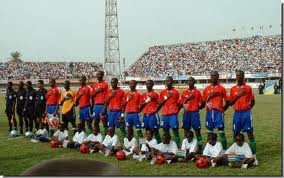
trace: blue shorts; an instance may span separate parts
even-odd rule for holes
[[[210,111],[208,110],[207,109],[206,116],[206,128],[210,130],[217,128],[219,129],[220,127],[220,129],[224,128],[224,113],[215,109],[214,109]]]
[[[178,124],[179,126],[178,121],[177,114],[173,114],[175,115],[163,115],[162,118],[161,127],[165,129],[173,128],[172,129],[178,128]]]
[[[159,116],[157,113],[154,113],[149,115],[145,114],[144,113],[143,123],[144,124],[142,124],[145,129],[148,130],[159,129],[160,125],[160,121]]]
[[[56,108],[57,105],[47,105],[47,113],[49,114],[53,114],[55,112]]]
[[[132,127],[135,126],[137,130],[138,129],[141,129],[141,124],[140,117],[139,113],[126,113],[126,126]]]
[[[246,132],[252,132],[253,130],[253,121],[252,114],[251,110],[247,110],[245,111],[235,111],[233,119],[233,132],[235,133]]]
[[[200,120],[200,116],[199,111],[195,112],[184,112],[183,117],[183,124],[182,128],[187,129],[191,129],[191,127],[194,129],[200,129],[201,127]]]
[[[122,112],[120,111],[108,111],[107,118],[107,126],[109,127],[124,128],[125,126],[125,122],[119,125],[118,123],[118,119],[120,118]]]
[[[98,120],[100,119],[100,114],[102,111],[104,107],[104,105],[94,105],[92,118]]]
[[[90,116],[90,107],[83,107],[85,108],[81,108],[79,112],[79,116],[80,120],[84,121],[86,120],[90,121],[88,120],[92,120],[92,118]]]

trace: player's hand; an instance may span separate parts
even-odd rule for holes
[[[245,90],[241,90],[238,94],[238,97],[242,97],[242,96],[246,95],[246,91]]]
[[[195,95],[191,94],[186,98],[186,102],[187,101],[191,100],[195,98]]]
[[[104,90],[104,88],[99,88],[95,91],[98,93],[99,92],[103,92]]]
[[[211,98],[219,96],[221,94],[218,92],[214,92],[210,93],[209,97],[211,97]]]
[[[119,124],[123,124],[125,119],[125,118],[121,116],[120,118],[119,116],[118,122]]]
[[[115,89],[114,91],[113,89],[112,94],[110,94],[109,98],[112,98],[116,96],[117,95],[117,91]]]
[[[65,100],[63,101],[68,100],[71,98],[71,94],[69,93],[67,93],[63,99]]]
[[[85,89],[84,89],[80,91],[79,95],[81,96],[85,94],[86,93]]]
[[[169,99],[173,96],[173,93],[171,92],[169,92],[165,95],[164,100],[168,100]]]
[[[132,100],[134,98],[134,94],[130,94],[128,97],[128,101]]]

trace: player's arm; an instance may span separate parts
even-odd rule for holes
[[[166,95],[162,95],[161,93],[160,97],[160,101],[157,107],[156,112],[157,112],[163,107],[166,102],[173,94],[171,93],[167,93]]]
[[[237,94],[233,97],[232,90],[231,90],[230,94],[231,92],[229,103],[230,106],[234,105],[237,100],[246,94],[246,91],[244,90],[242,90]]]

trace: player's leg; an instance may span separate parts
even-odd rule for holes
[[[133,114],[133,120],[134,118],[133,122],[135,122],[133,124],[135,125],[137,133],[139,138],[143,138],[142,127],[142,125],[140,119],[140,115],[138,113],[134,113],[136,114]]]
[[[170,126],[169,123],[169,116],[163,115],[162,118],[161,126],[163,129],[164,134],[167,133],[169,133]]]
[[[158,114],[152,114],[151,116],[150,114],[149,124],[148,122],[150,130],[152,130],[157,141],[159,144],[161,141],[161,137],[159,131],[160,125],[159,118]]]
[[[221,144],[222,144],[224,150],[225,149],[226,151],[227,147],[227,141],[224,129],[224,113],[216,110],[213,110],[214,114],[214,122],[215,128],[218,128],[219,135]]]
[[[214,129],[213,120],[213,114],[212,116],[213,112],[211,111],[206,111],[206,118],[205,125],[207,129],[206,131],[207,133],[207,139],[208,141],[208,137],[211,132],[212,134]]]
[[[28,112],[27,117],[29,121],[29,131],[32,132],[33,128],[33,118],[31,113],[29,113]]]
[[[202,149],[202,140],[201,131],[200,131],[201,129],[200,116],[199,112],[191,112],[190,123],[190,124],[193,128],[194,129],[198,144],[198,150],[200,154],[201,154],[203,150]]]
[[[121,123],[118,122],[122,112],[120,111],[113,111],[113,117],[114,125],[116,128],[120,128],[121,133],[122,137],[123,138],[127,137],[126,136],[125,121]]]
[[[23,118],[22,109],[17,108],[17,114],[19,119],[20,133],[21,134],[23,134],[23,127],[24,123]]]
[[[94,105],[93,109],[93,113],[92,117],[94,121],[94,128],[98,128],[99,130],[100,133],[100,126],[99,128],[100,118],[100,111],[101,113],[100,109],[100,105]]]
[[[241,129],[242,129],[241,120],[241,113],[236,111],[235,112],[233,118],[233,134],[234,132],[233,138],[233,142],[235,142],[235,138],[236,134],[240,133]]]
[[[172,128],[173,129],[174,139],[179,149],[181,145],[180,144],[180,136],[179,131],[178,116],[176,115],[171,115],[169,119],[170,123],[169,121],[170,128]]]
[[[12,116],[9,112],[7,112],[7,116],[9,128],[9,132],[13,131],[12,130],[12,124],[11,120]]]
[[[248,137],[250,141],[250,145],[253,155],[257,154],[256,153],[256,144],[255,137],[253,131],[253,119],[252,114],[250,110],[242,112],[242,118],[241,116],[242,122],[242,128],[243,132],[247,132]]]

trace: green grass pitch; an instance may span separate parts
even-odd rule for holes
[[[118,161],[113,157],[108,159],[101,154],[82,154],[76,150],[64,149],[50,149],[49,144],[43,143],[34,144],[30,142],[30,139],[21,137],[21,138],[12,139],[9,137],[7,119],[4,110],[5,104],[3,93],[0,97],[0,175],[11,176],[19,175],[28,168],[29,168],[44,160],[63,158],[84,158],[110,162],[116,165],[120,168],[122,175],[129,176],[172,176],[176,175],[185,176],[249,176],[253,175],[258,176],[280,176],[282,173],[281,167],[282,169],[281,134],[281,95],[263,96],[256,95],[256,104],[253,110],[254,125],[256,141],[257,141],[257,155],[260,165],[247,170],[233,169],[229,167],[222,167],[203,169],[197,169],[194,163],[175,163],[168,165],[152,165],[148,162],[139,162],[130,158],[124,161]],[[228,146],[232,144],[232,121],[233,111],[231,107],[225,114],[225,129],[228,142]],[[204,108],[201,112],[202,124],[202,133],[204,145],[206,137],[204,120],[205,118],[205,111]],[[181,120],[182,116],[182,112],[180,112],[179,119]],[[183,132],[181,129],[180,133],[183,139]],[[117,130],[118,135],[120,135],[120,130]],[[246,137],[246,141],[248,141],[247,136]]]

